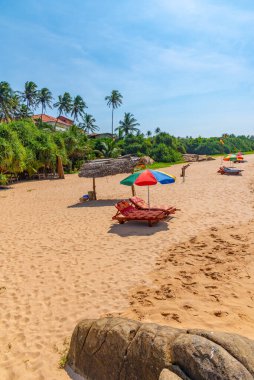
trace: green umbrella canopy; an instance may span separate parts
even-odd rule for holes
[[[136,180],[143,171],[138,171],[134,173],[124,179],[125,180],[120,181],[120,184],[128,186],[132,186]]]

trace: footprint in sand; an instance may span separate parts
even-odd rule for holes
[[[238,315],[241,319],[246,321],[249,322],[253,322],[253,319],[252,319],[246,315],[242,313],[239,313]]]
[[[181,323],[181,320],[179,315],[175,313],[163,312],[160,314],[167,319],[168,321],[168,319],[172,319],[178,322],[179,323]]]
[[[230,236],[235,239],[238,240],[242,240],[242,237],[240,235],[236,234],[231,234]],[[246,239],[246,238],[247,237],[243,238]]]
[[[211,297],[213,297],[215,301],[220,302],[220,299],[218,294],[211,294]]]
[[[210,285],[212,286],[205,286],[205,288],[210,289],[217,289],[217,286]]]
[[[183,304],[183,309],[188,310],[193,309],[193,307],[187,304],[185,304],[184,306]]]
[[[176,298],[175,293],[171,288],[172,286],[172,284],[168,284],[166,285],[162,285],[161,287],[161,291],[163,295],[167,298]]]
[[[0,287],[0,294],[4,293],[6,291],[6,287],[5,286],[1,286],[3,287]]]
[[[228,316],[229,313],[224,311],[218,311],[214,312],[214,315],[217,317],[224,317]]]

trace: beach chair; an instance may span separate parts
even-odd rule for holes
[[[118,209],[117,214],[112,217],[113,220],[117,220],[121,225],[127,221],[147,221],[150,227],[154,224],[158,223],[159,221],[164,219],[167,218],[167,214],[165,211],[153,210],[140,210],[133,206],[127,201],[124,200],[119,202],[114,206]]]
[[[173,214],[178,210],[176,207],[167,205],[152,205],[149,209],[149,205],[142,199],[136,196],[133,197],[129,199],[130,201],[137,209],[142,210],[148,210],[163,211],[167,214]]]
[[[241,174],[243,170],[242,169],[230,168],[223,166],[219,168],[218,173],[222,174],[223,175],[239,175]]]

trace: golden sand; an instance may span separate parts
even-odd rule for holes
[[[239,165],[246,170],[241,177],[226,177],[216,173],[220,161],[194,163],[188,169],[185,184],[179,177],[181,165],[162,170],[177,176],[177,181],[174,185],[154,186],[150,189],[151,203],[163,203],[175,205],[182,210],[170,221],[161,223],[151,228],[142,223],[128,223],[120,225],[110,219],[115,212],[113,202],[130,196],[130,188],[118,184],[124,175],[96,180],[99,201],[77,205],[79,197],[93,187],[91,181],[70,174],[63,180],[18,183],[9,190],[0,193],[0,380],[59,380],[70,379],[58,366],[62,351],[78,320],[85,318],[95,318],[110,313],[119,313],[140,319],[161,322],[180,327],[197,327],[238,332],[253,338],[253,288],[254,274],[251,264],[254,255],[253,242],[253,214],[254,195],[251,186],[254,170],[254,156],[248,156],[248,163]],[[147,198],[146,188],[137,188],[138,195]]]

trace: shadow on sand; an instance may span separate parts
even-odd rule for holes
[[[117,203],[123,199],[106,199],[104,200],[90,201],[84,202],[80,202],[70,206],[67,207],[70,208],[76,208],[85,207],[83,208],[90,207],[100,207],[113,206]]]
[[[137,236],[150,236],[162,231],[168,231],[169,229],[169,220],[165,221],[161,221],[151,227],[149,227],[146,221],[139,221],[137,222],[133,221],[129,221],[123,224],[112,224],[112,225],[109,230],[108,233],[118,235],[122,237]]]
[[[6,190],[13,189],[13,187],[6,185],[7,186],[3,185],[0,185],[0,192],[2,190]]]

